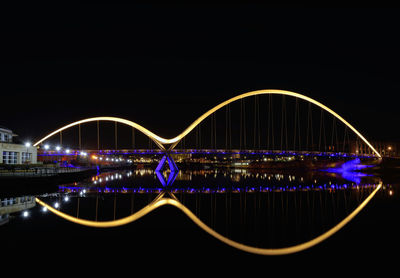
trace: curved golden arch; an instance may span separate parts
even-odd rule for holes
[[[76,125],[83,123],[101,120],[102,121],[112,121],[126,124],[139,130],[153,140],[161,149],[165,150],[164,144],[171,144],[172,148],[206,118],[213,113],[225,106],[233,102],[247,97],[265,94],[270,94],[285,95],[299,98],[309,102],[319,107],[328,112],[345,124],[349,128],[365,143],[366,143],[371,150],[380,158],[382,157],[377,150],[371,145],[361,133],[357,131],[354,127],[338,114],[323,104],[311,98],[301,94],[285,90],[271,89],[261,90],[253,91],[236,96],[221,103],[203,114],[190,125],[179,135],[171,139],[165,139],[153,133],[147,129],[134,122],[120,118],[114,117],[100,117],[90,118],[78,121],[65,126],[49,134],[34,144],[36,146],[45,140],[61,131]]]
[[[323,104],[311,98],[301,94],[285,90],[273,89],[267,89],[263,90],[258,90],[249,92],[236,96],[221,103],[208,111],[202,115],[197,119],[187,128],[180,134],[174,138],[167,140],[168,144],[176,144],[191,131],[205,119],[210,115],[220,109],[229,104],[233,102],[247,97],[266,94],[270,94],[285,95],[299,98],[311,103],[319,107],[328,112],[345,124],[349,128],[360,138],[361,138],[378,157],[381,158],[381,156],[377,150],[371,145],[361,133],[357,131],[354,127],[338,114]]]
[[[127,224],[135,221],[149,213],[153,210],[157,208],[163,204],[158,202],[164,196],[164,192],[156,197],[152,202],[140,210],[133,214],[129,216],[120,219],[108,221],[94,221],[83,219],[78,218],[67,214],[60,211],[47,204],[36,197],[34,201],[40,205],[47,208],[51,212],[64,219],[74,223],[86,226],[100,228],[107,228],[119,226]]]
[[[330,237],[351,221],[371,200],[382,187],[382,183],[379,183],[377,187],[370,194],[356,209],[340,222],[326,232],[315,238],[303,243],[289,247],[269,249],[267,248],[260,248],[247,245],[234,241],[220,234],[208,226],[189,210],[189,209],[176,199],[168,198],[161,196],[157,197],[153,202],[137,212],[127,217],[111,221],[105,221],[101,222],[81,219],[71,216],[53,208],[39,199],[37,197],[35,201],[57,215],[69,221],[79,224],[94,227],[103,228],[119,226],[132,222],[144,216],[154,210],[165,205],[172,205],[179,209],[184,213],[197,225],[206,232],[215,238],[228,245],[237,249],[254,254],[265,255],[286,255],[306,250],[322,242]]]
[[[37,146],[38,145],[47,139],[58,133],[62,131],[80,124],[91,122],[100,121],[109,121],[121,123],[132,127],[140,131],[144,134],[146,135],[154,141],[161,149],[166,149],[161,145],[158,143],[165,141],[165,139],[153,133],[147,129],[140,125],[136,123],[122,118],[105,116],[100,116],[102,117],[97,117],[89,118],[77,121],[64,126],[58,129],[47,135],[35,143],[33,146]]]

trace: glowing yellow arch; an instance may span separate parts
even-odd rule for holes
[[[351,213],[339,223],[321,235],[309,241],[296,245],[288,247],[271,249],[254,247],[234,241],[220,234],[208,226],[189,210],[189,209],[176,199],[169,198],[165,198],[163,193],[157,197],[154,201],[137,212],[127,217],[111,221],[94,221],[82,219],[66,214],[54,208],[37,198],[35,199],[37,203],[59,216],[67,220],[78,224],[92,227],[103,228],[114,227],[130,223],[144,216],[154,210],[165,205],[172,205],[184,212],[191,220],[207,233],[224,243],[237,249],[251,253],[262,255],[283,255],[290,254],[302,251],[312,247],[322,242],[330,237],[346,225],[369,203],[374,196],[382,187],[382,183],[380,183],[370,195]]]
[[[64,126],[58,129],[47,135],[35,143],[34,146],[36,146],[54,135],[55,135],[62,131],[80,124],[99,121],[109,121],[121,123],[132,127],[140,131],[146,135],[154,141],[161,149],[165,150],[165,148],[162,144],[166,139],[163,138],[158,136],[142,126],[136,123],[122,118],[114,117],[103,116],[101,117],[97,117],[89,118],[74,122]]]
[[[176,144],[199,124],[210,115],[220,109],[233,102],[247,97],[266,94],[270,94],[285,95],[299,98],[309,102],[319,107],[328,112],[345,124],[349,128],[371,148],[376,155],[380,158],[381,156],[379,153],[354,127],[343,118],[335,112],[326,106],[319,102],[311,98],[298,93],[293,92],[284,90],[272,89],[267,89],[265,90],[261,90],[253,91],[236,96],[221,103],[208,111],[202,115],[196,120],[186,129],[180,134],[174,138],[167,140],[167,144]]]
[[[161,149],[165,150],[164,144],[171,144],[170,150],[171,149],[207,117],[218,110],[233,102],[247,97],[266,94],[270,94],[285,95],[300,98],[317,106],[328,112],[345,124],[349,128],[365,143],[366,143],[373,152],[380,158],[382,157],[377,150],[349,123],[334,111],[321,103],[311,98],[298,93],[284,90],[270,89],[259,90],[246,93],[236,96],[221,103],[203,114],[190,125],[179,135],[171,139],[165,139],[153,133],[147,129],[131,121],[115,117],[102,117],[90,118],[75,122],[65,126],[51,133],[34,144],[36,146],[48,138],[63,130],[79,124],[95,121],[113,121],[123,123],[139,130],[153,140]]]

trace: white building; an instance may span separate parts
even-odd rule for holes
[[[30,146],[26,146],[23,144],[17,144],[13,143],[13,137],[18,135],[13,133],[10,129],[0,126],[0,164],[26,164],[37,163],[37,151],[36,147]]]

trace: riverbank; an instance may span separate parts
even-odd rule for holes
[[[7,174],[4,170],[0,175],[0,197],[13,196],[17,194],[32,195],[53,192],[57,191],[59,185],[69,183],[81,181],[91,177],[99,173],[117,170],[130,169],[135,167],[132,165],[121,165],[117,166],[89,167],[74,168],[50,167],[33,168],[10,171]]]
[[[92,168],[85,169],[81,169],[80,171],[61,171],[57,172],[47,175],[7,175],[0,176],[0,196],[4,197],[10,195],[21,194],[39,194],[43,193],[54,192],[58,190],[58,185],[61,184],[78,181],[88,178],[95,174],[96,174],[97,170]]]
[[[375,166],[368,168],[362,170],[361,172],[367,174],[375,176],[381,178],[382,182],[387,184],[392,183],[398,184],[400,180],[400,159],[398,158],[383,158],[381,162]]]

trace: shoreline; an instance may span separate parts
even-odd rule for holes
[[[0,196],[4,197],[7,196],[11,196],[19,193],[28,194],[39,194],[43,193],[54,192],[58,190],[58,185],[71,182],[78,181],[82,180],[91,176],[96,173],[96,169],[87,169],[82,171],[76,172],[71,172],[59,173],[49,176],[31,176],[27,177],[19,176],[6,176],[0,177]]]

